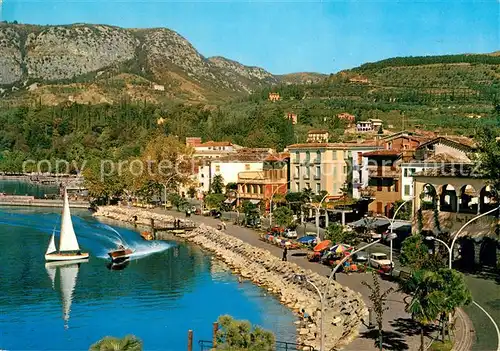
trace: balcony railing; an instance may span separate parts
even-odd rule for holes
[[[372,178],[398,178],[402,175],[401,174],[400,170],[396,168],[385,166],[384,167],[380,166],[379,167],[373,166],[369,166],[368,169],[369,177]]]
[[[262,193],[249,193],[239,192],[238,195],[240,199],[264,199],[264,194]]]

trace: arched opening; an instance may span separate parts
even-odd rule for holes
[[[465,237],[459,239],[460,245],[459,251],[460,253],[460,264],[461,268],[467,271],[473,271],[475,268],[475,244],[474,240],[470,238]]]
[[[440,211],[445,212],[457,212],[457,196],[455,188],[451,185],[447,184],[442,186],[440,196]]]
[[[491,267],[496,268],[497,266],[497,242],[494,240],[490,238],[484,238],[481,244],[480,251],[480,262],[482,265]]]
[[[480,211],[481,213],[485,213],[497,207],[498,207],[498,197],[496,192],[492,186],[488,185],[484,187],[483,187],[480,192]],[[497,216],[496,215],[495,211],[489,215]]]
[[[429,184],[425,184],[422,193],[420,194],[421,202],[421,209],[424,210],[432,210],[435,208],[436,204],[436,190],[433,185]]]
[[[478,213],[479,199],[475,190],[471,185],[465,185],[460,189],[459,208],[459,213],[467,213],[476,214]]]

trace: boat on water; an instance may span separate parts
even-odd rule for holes
[[[111,250],[113,251],[108,252],[109,257],[111,258],[112,262],[117,263],[122,262],[128,260],[133,252],[130,248],[126,248],[122,245],[121,245],[115,250]]]
[[[55,233],[52,234],[45,256],[45,261],[70,261],[86,259],[89,257],[89,253],[81,252],[72,222],[68,198],[67,193],[65,188],[64,193],[64,201],[61,222],[61,227],[59,241],[59,249],[57,249],[55,242]]]
[[[63,317],[65,328],[68,328],[68,325],[73,297],[74,290],[76,285],[79,268],[81,264],[88,262],[88,258],[67,262],[69,261],[58,261],[48,262],[44,265],[52,282],[52,288],[55,289],[56,276],[59,272],[59,286],[61,293],[63,312]]]

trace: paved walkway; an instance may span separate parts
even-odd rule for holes
[[[420,335],[419,328],[405,311],[404,294],[397,292],[390,294],[387,306],[389,308],[384,315],[384,350],[418,350],[420,345]],[[260,240],[257,231],[227,223],[226,233],[238,238],[254,246],[266,249],[278,257],[282,257],[282,249],[276,246],[267,243]],[[336,279],[339,283],[360,293],[363,297],[367,306],[371,306],[368,297],[370,293],[368,288],[362,284],[363,280],[371,284],[372,278],[370,273],[356,273],[348,275],[339,272]],[[377,331],[362,327],[359,333],[359,337],[347,346],[344,350],[355,351],[365,351],[378,350],[377,344]],[[321,264],[309,262],[305,257],[305,251],[295,251],[289,251],[288,260],[327,277],[331,273],[331,268]],[[457,319],[456,346],[465,345],[454,349],[457,351],[471,350],[467,331],[472,328],[468,325],[464,324],[468,318],[464,313]],[[216,228],[220,221],[211,217],[197,216],[193,215],[189,218],[196,223],[204,223]],[[397,289],[397,284],[382,279],[381,284],[383,291],[389,288]],[[166,213],[183,219],[184,214],[173,211],[166,211],[162,209],[154,209],[158,213]],[[426,335],[426,344],[430,343],[437,332],[430,331]]]

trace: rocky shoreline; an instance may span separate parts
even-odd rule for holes
[[[305,310],[312,318],[307,322],[302,322],[298,324],[297,342],[301,344],[319,349],[320,337],[321,306],[319,297],[314,287],[310,284],[297,282],[296,275],[304,275],[323,292],[326,286],[327,278],[290,262],[284,262],[266,250],[255,247],[214,228],[201,224],[197,229],[179,236],[208,250],[231,267],[234,272],[275,294],[283,304],[295,311]],[[362,320],[366,318],[367,310],[361,295],[333,281],[330,286],[325,307],[325,350],[338,349],[352,341],[356,336]],[[112,206],[100,207],[94,215],[140,225],[150,225],[152,218],[157,223],[172,224],[175,218],[171,216],[158,214],[145,210]]]

